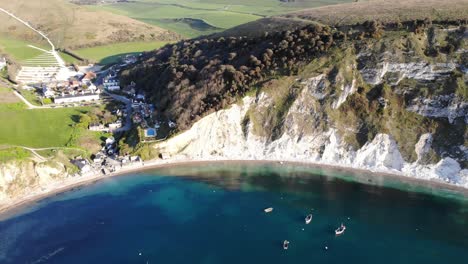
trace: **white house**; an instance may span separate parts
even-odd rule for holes
[[[71,160],[72,164],[73,164],[79,168],[81,173],[87,173],[91,171],[92,169],[91,167],[86,160],[82,159]]]
[[[90,85],[88,87],[89,91],[91,91],[93,93],[100,93],[100,91],[94,84],[90,83]]]
[[[7,65],[6,60],[5,58],[0,58],[0,70],[1,70]]]
[[[91,93],[89,94],[85,94],[69,95],[65,95],[57,97],[54,98],[54,102],[57,104],[67,103],[78,102],[86,101],[87,102],[92,101],[96,101],[100,99],[99,94],[95,93]]]
[[[90,124],[88,128],[90,129],[88,130],[95,131],[108,131],[108,130],[103,124],[97,123],[92,123],[94,124]]]
[[[106,139],[105,142],[106,145],[111,145],[115,143],[115,141],[114,137],[110,137]]]
[[[51,98],[55,96],[55,92],[46,86],[45,85],[42,89],[43,96],[47,98]]]
[[[106,79],[108,80],[104,80],[103,85],[106,90],[111,91],[116,91],[120,90],[120,82],[118,80],[114,79]]]
[[[123,121],[119,120],[113,123],[109,123],[108,126],[110,131],[113,131],[122,127],[122,122]]]

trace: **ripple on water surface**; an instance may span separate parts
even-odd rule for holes
[[[0,263],[188,263],[295,263],[302,261],[321,263],[444,263],[448,260],[468,259],[468,202],[462,195],[448,191],[439,192],[445,196],[428,195],[433,189],[406,184],[386,178],[372,178],[376,182],[393,186],[389,188],[355,182],[357,177],[348,173],[315,169],[272,165],[220,164],[199,166],[188,165],[111,178],[49,198],[18,214],[0,222]],[[334,230],[343,222],[348,228],[343,236],[335,237]],[[310,213],[315,216],[309,225],[304,224],[304,217]],[[292,241],[287,252],[281,248],[284,239]],[[267,215],[262,210],[270,206],[275,209]],[[367,175],[357,181],[367,181]],[[401,189],[418,190],[410,192]]]

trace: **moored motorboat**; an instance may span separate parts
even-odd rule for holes
[[[265,213],[269,213],[273,211],[273,209],[274,208],[270,207],[265,209],[264,210]]]
[[[283,249],[286,250],[288,249],[289,245],[290,242],[288,240],[284,240],[283,245]]]
[[[311,222],[312,218],[312,214],[308,214],[310,215],[307,215],[305,219],[305,223],[308,224]]]
[[[338,235],[340,235],[344,233],[346,229],[346,226],[342,223],[340,227],[335,230],[335,234]]]

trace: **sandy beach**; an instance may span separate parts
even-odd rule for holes
[[[27,195],[12,199],[0,206],[0,211],[1,219],[8,218],[25,207],[48,197],[68,191],[75,188],[95,183],[106,178],[138,172],[143,172],[160,168],[188,165],[194,165],[198,166],[212,164],[222,164],[227,166],[231,164],[272,165],[296,167],[302,169],[320,169],[331,172],[347,174],[352,176],[352,180],[358,182],[366,184],[375,184],[384,179],[390,179],[413,186],[422,187],[432,190],[442,190],[455,192],[468,198],[468,189],[455,185],[439,181],[427,180],[409,177],[400,174],[385,172],[379,172],[362,169],[353,168],[308,162],[269,160],[197,160],[175,159],[173,160],[157,160],[147,161],[142,164],[124,167],[118,171],[104,175],[105,174],[90,174],[79,177],[72,177],[60,182],[51,185],[46,188],[34,191]]]

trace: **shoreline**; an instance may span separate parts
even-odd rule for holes
[[[332,172],[346,173],[352,176],[352,181],[363,184],[374,185],[378,181],[373,181],[372,178],[378,176],[380,180],[386,180],[393,179],[400,183],[407,184],[411,186],[456,192],[468,198],[468,189],[460,186],[440,181],[421,179],[396,173],[381,171],[374,171],[369,169],[340,166],[302,161],[276,160],[223,160],[221,159],[205,160],[173,159],[171,160],[155,160],[144,162],[140,165],[124,167],[118,171],[107,174],[103,174],[91,173],[82,177],[69,178],[51,185],[41,190],[33,190],[30,194],[12,199],[4,205],[0,206],[0,221],[14,215],[29,205],[33,204],[52,196],[67,192],[78,187],[89,185],[111,177],[120,176],[132,173],[140,173],[151,170],[182,165],[228,164],[277,165],[294,167],[306,169],[321,169]],[[340,178],[337,176],[329,176],[331,177]],[[378,186],[387,187],[382,184]]]

